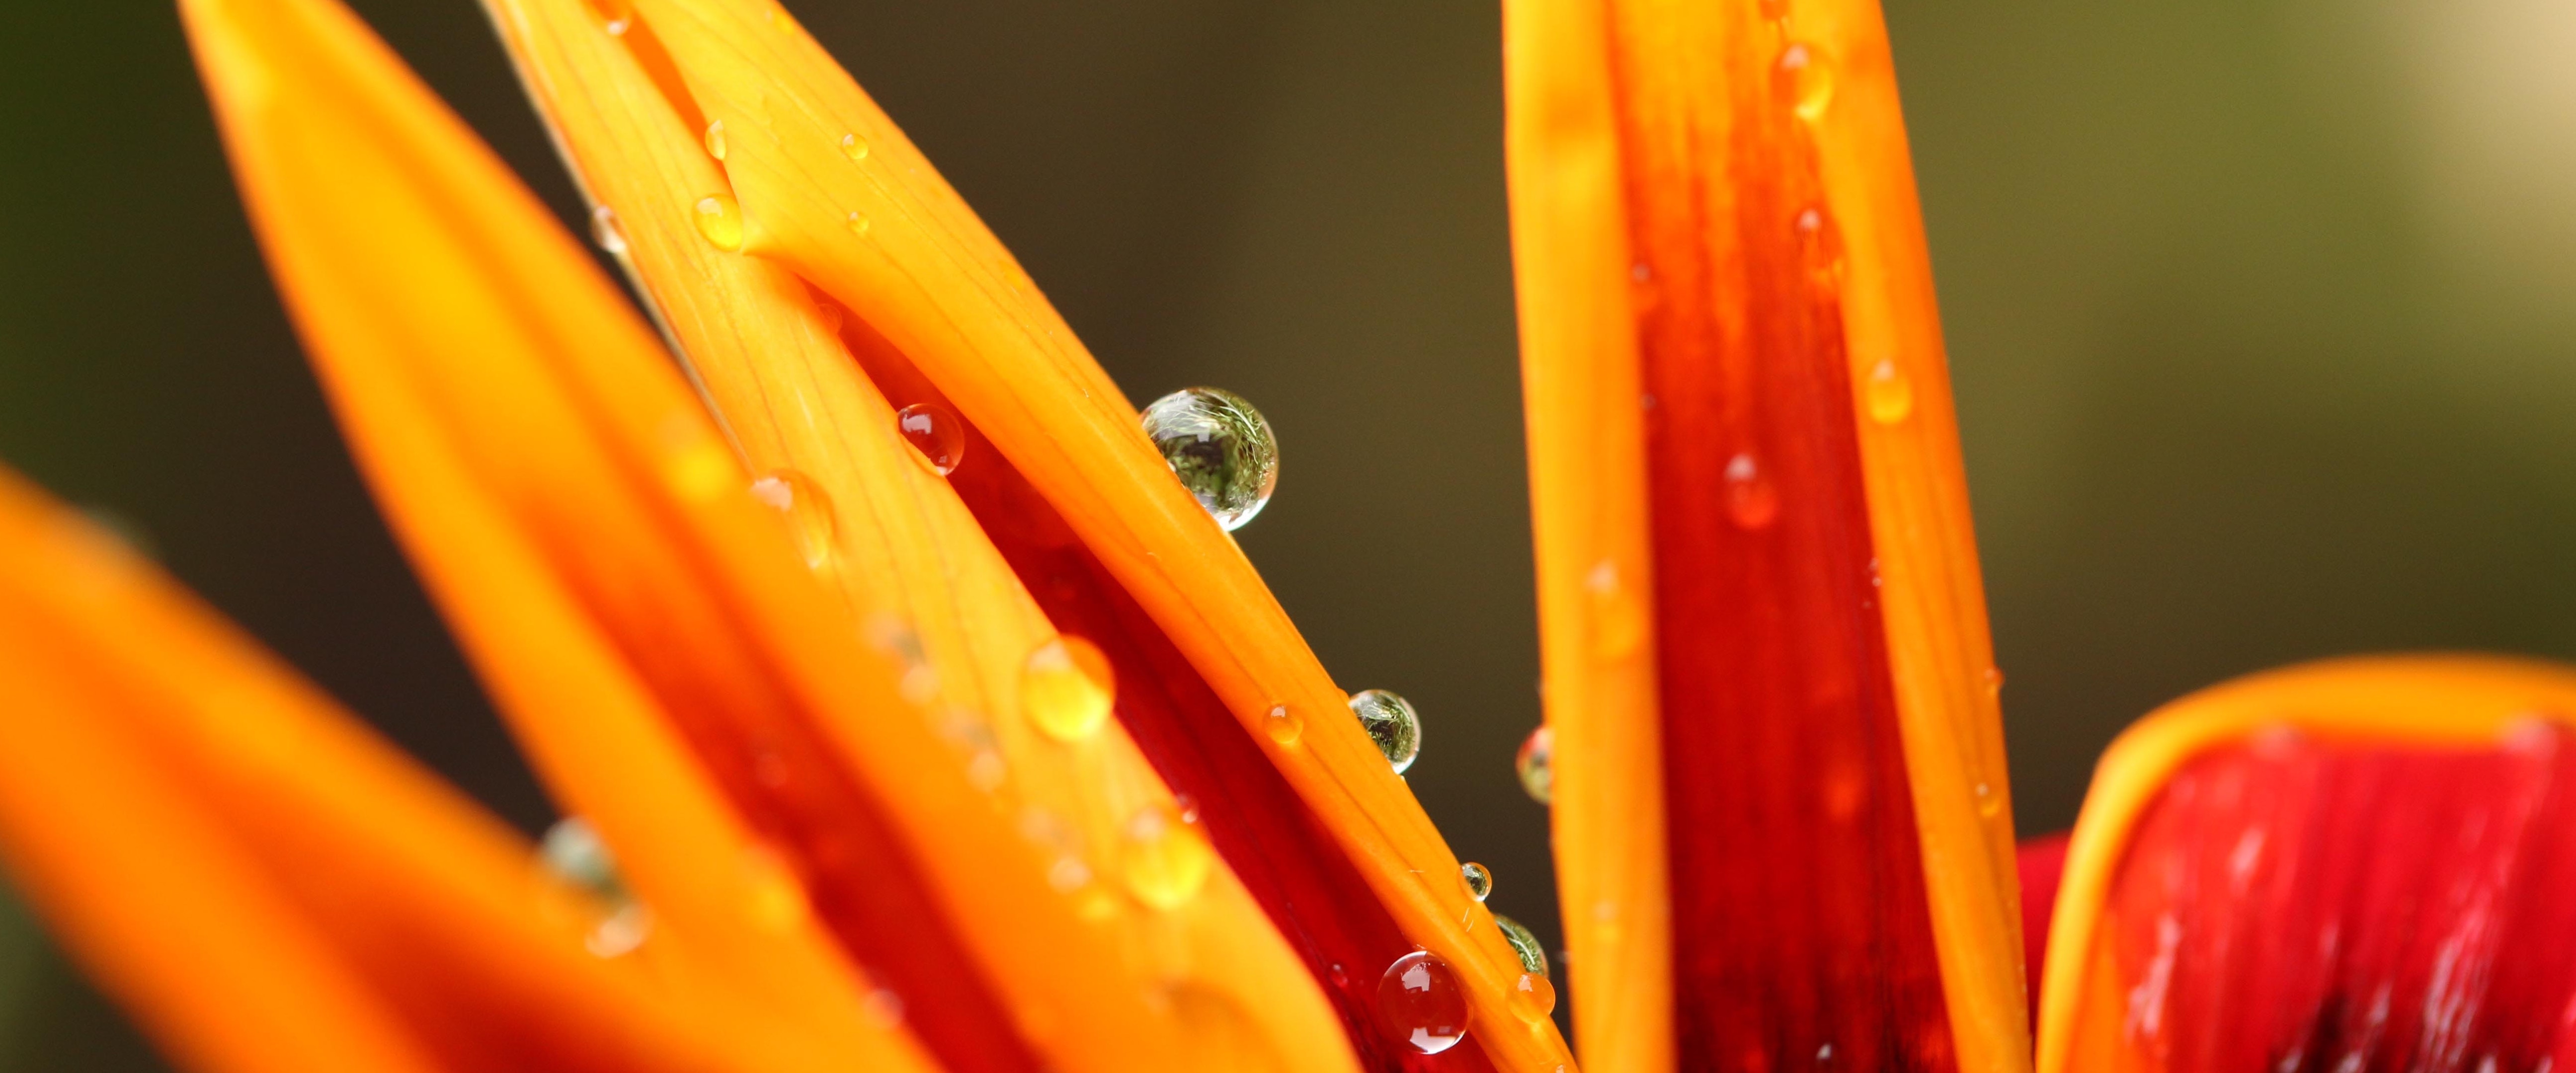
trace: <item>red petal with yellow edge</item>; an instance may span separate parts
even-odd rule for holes
[[[2151,716],[2106,754],[2071,849],[2051,947],[2041,1040],[2043,1068],[2057,1070],[2505,1071],[2554,1069],[2576,1058],[2576,920],[2564,908],[2576,867],[2576,672],[2530,664],[2432,658],[2341,661],[2259,676],[2189,697]]]
[[[177,1057],[208,1070],[503,1068],[611,1071],[796,1068],[797,1028],[758,1009],[681,1000],[706,982],[698,965],[649,955],[604,962],[583,947],[598,908],[537,870],[525,841],[407,760],[102,533],[0,472],[0,828],[14,876],[78,954]]]
[[[1598,951],[1627,972],[1606,979],[1575,973],[1585,1040],[1624,1070],[1849,1063],[1866,1068],[2017,1070],[2029,1061],[2013,851],[1985,619],[1929,276],[1883,25],[1874,1],[1524,0],[1506,9],[1512,176],[1549,708],[1561,794],[1557,823],[1573,959],[1588,967]],[[1672,938],[1669,968],[1643,963],[1625,932],[1629,923]],[[1661,870],[1613,847],[1642,833],[1659,836],[1670,857]],[[1649,535],[1642,553],[1616,531],[1631,518]]]

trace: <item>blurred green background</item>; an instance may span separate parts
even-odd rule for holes
[[[2576,469],[2576,9],[2558,0],[2189,0],[2154,5],[1896,2],[1889,11],[1938,271],[1994,618],[2022,830],[2070,823],[2095,753],[2124,723],[2163,699],[2241,671],[2332,652],[2433,646],[2574,655]],[[1264,407],[1284,441],[1282,491],[1241,540],[1344,685],[1401,690],[1427,713],[1427,747],[1411,781],[1462,854],[1495,868],[1495,905],[1555,938],[1543,814],[1510,779],[1511,751],[1538,714],[1499,134],[1497,27],[1493,0],[944,0],[789,0],[1004,236],[1137,401],[1196,382],[1236,389]],[[526,828],[549,816],[373,516],[308,378],[241,219],[170,7],[155,0],[15,1],[0,9],[0,128],[14,131],[0,198],[0,457],[67,497],[123,518],[180,576],[402,742]],[[156,1069],[148,1052],[12,908],[0,903],[0,1070]],[[560,208],[572,196],[470,0],[366,0],[360,10]]]

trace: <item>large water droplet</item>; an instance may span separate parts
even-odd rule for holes
[[[728,147],[724,123],[720,119],[710,122],[704,133],[704,142],[706,150],[710,156],[719,161],[726,160]]]
[[[629,252],[630,246],[615,211],[606,205],[593,208],[591,220],[592,237],[601,250],[613,256],[624,256]]]
[[[1304,725],[1304,719],[1288,705],[1280,704],[1272,707],[1266,714],[1264,720],[1264,732],[1269,738],[1279,745],[1293,745],[1301,738]]]
[[[1278,450],[1271,427],[1257,410],[1237,395],[1213,388],[1188,388],[1156,400],[1143,411],[1143,427],[1181,481],[1225,530],[1232,531],[1251,521],[1269,501],[1277,480]]]
[[[650,912],[627,888],[608,847],[591,825],[581,817],[568,817],[552,825],[542,838],[538,850],[539,864],[546,872],[596,898],[601,912],[591,923],[583,944],[593,955],[605,958],[620,956],[637,948],[650,934],[652,919]]]
[[[1370,689],[1352,695],[1348,700],[1349,707],[1379,748],[1397,774],[1403,774],[1418,759],[1421,737],[1421,726],[1418,714],[1412,705],[1401,696],[1386,690]]]
[[[1490,871],[1479,863],[1468,862],[1461,865],[1460,873],[1462,882],[1470,896],[1478,903],[1485,902],[1491,894],[1493,880]]]
[[[966,436],[962,419],[946,407],[935,403],[918,403],[902,408],[897,415],[898,429],[923,462],[934,472],[942,476],[950,475],[961,464],[966,448]]]
[[[1553,785],[1552,756],[1553,738],[1551,728],[1543,725],[1531,731],[1520,747],[1515,758],[1516,772],[1521,786],[1532,799],[1544,805],[1552,805]]]
[[[703,237],[721,250],[738,251],[744,242],[744,227],[742,214],[738,202],[730,195],[718,194],[705,197],[696,202],[693,207],[697,227]]]
[[[1063,635],[1039,645],[1025,660],[1021,677],[1021,704],[1026,717],[1042,732],[1056,740],[1070,742],[1085,739],[1097,732],[1112,712],[1115,682],[1109,661],[1095,645],[1077,636]]]
[[[842,153],[848,158],[854,161],[864,160],[871,151],[867,142],[854,133],[844,135],[839,144]]]
[[[1732,457],[1723,472],[1728,515],[1738,527],[1748,530],[1758,530],[1767,526],[1776,518],[1779,507],[1778,494],[1751,454],[1740,453]]]
[[[756,500],[784,514],[789,519],[791,535],[808,568],[820,568],[830,561],[834,550],[836,528],[833,513],[825,495],[811,479],[793,470],[781,469],[760,477],[750,485],[750,492]]]
[[[1395,960],[1382,976],[1377,989],[1378,1012],[1385,1028],[1394,1039],[1423,1054],[1438,1054],[1455,1046],[1467,1033],[1467,1002],[1451,968],[1442,959],[1426,951],[1415,951]]]
[[[1914,404],[1914,394],[1910,380],[1892,360],[1881,360],[1870,369],[1865,379],[1864,392],[1866,408],[1872,420],[1881,424],[1895,424],[1910,415]]]
[[[1834,91],[1834,82],[1828,56],[1821,48],[1809,43],[1791,43],[1782,51],[1775,68],[1782,92],[1799,118],[1811,122],[1819,119],[1831,102]]]
[[[1158,805],[1140,811],[1125,824],[1121,833],[1120,872],[1126,888],[1139,902],[1167,911],[1191,900],[1203,886],[1214,865],[1215,853],[1200,832],[1173,805]]]
[[[1497,927],[1513,950],[1523,971],[1544,976],[1549,972],[1548,962],[1543,946],[1529,929],[1509,917],[1497,915],[1495,919]]]

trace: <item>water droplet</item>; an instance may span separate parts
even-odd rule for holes
[[[1881,424],[1895,424],[1910,415],[1914,404],[1914,395],[1910,379],[1890,360],[1881,360],[1868,371],[1864,387],[1866,406],[1871,419]]]
[[[1524,1023],[1535,1024],[1548,1018],[1555,1006],[1557,999],[1555,987],[1545,974],[1523,972],[1516,977],[1509,998],[1510,1009]]]
[[[609,849],[591,824],[579,817],[568,817],[549,827],[538,847],[539,864],[548,874],[595,897],[600,910],[584,937],[585,948],[595,956],[612,959],[640,946],[650,934],[653,916],[626,886]]]
[[[1974,786],[1978,812],[1982,818],[1993,819],[2000,813],[2004,799],[1987,782],[1981,781]]]
[[[814,482],[797,471],[781,469],[760,477],[751,484],[750,491],[756,500],[788,517],[791,534],[804,561],[811,568],[820,568],[831,560],[835,543],[835,520],[826,496]]]
[[[694,213],[698,230],[710,243],[723,250],[738,252],[744,241],[744,225],[741,210],[736,200],[731,195],[720,194],[704,197],[694,204]]]
[[[1271,740],[1280,745],[1293,745],[1300,739],[1305,721],[1286,704],[1272,706],[1264,719],[1264,731]]]
[[[1230,532],[1246,524],[1265,507],[1275,488],[1279,456],[1273,430],[1259,412],[1237,395],[1213,388],[1188,388],[1154,401],[1142,413],[1143,428],[1181,481],[1224,529]]]
[[[870,148],[867,142],[854,133],[844,135],[838,144],[843,154],[853,161],[864,160],[869,154]]]
[[[1807,43],[1791,43],[1782,52],[1775,66],[1781,92],[1799,118],[1811,122],[1820,118],[1832,100],[1834,89],[1831,67],[1827,54],[1820,47]]]
[[[704,133],[704,142],[706,150],[710,156],[719,161],[725,160],[727,156],[727,142],[724,123],[720,120],[711,121]]]
[[[1451,968],[1442,959],[1426,951],[1415,951],[1395,960],[1384,973],[1377,988],[1377,1006],[1384,1027],[1394,1039],[1425,1055],[1445,1052],[1463,1039],[1467,1031],[1467,1002]]]
[[[1485,902],[1490,895],[1493,881],[1490,871],[1479,863],[1469,862],[1462,864],[1460,871],[1461,879],[1469,895],[1478,903]]]
[[[1419,758],[1421,726],[1418,714],[1412,705],[1399,695],[1389,691],[1370,689],[1351,695],[1347,704],[1398,775],[1403,773]]]
[[[1767,526],[1776,518],[1779,507],[1778,494],[1765,474],[1761,472],[1750,453],[1737,453],[1723,470],[1728,514],[1737,526],[1746,530],[1758,530]]]
[[[1544,805],[1552,805],[1553,787],[1552,754],[1553,738],[1551,728],[1543,725],[1531,731],[1520,747],[1515,758],[1516,773],[1525,792],[1535,801]]]
[[[1548,962],[1543,946],[1531,931],[1511,918],[1497,915],[1494,922],[1517,956],[1522,971],[1545,976],[1549,973]]]
[[[1062,742],[1083,740],[1097,732],[1110,716],[1115,692],[1110,662],[1095,645],[1079,637],[1063,634],[1036,647],[1025,660],[1021,677],[1021,702],[1026,718],[1046,735]]]
[[[897,414],[898,430],[928,468],[942,477],[951,474],[961,464],[966,447],[965,423],[952,411],[938,403],[917,403],[903,408]]]
[[[599,20],[604,31],[611,36],[620,36],[627,32],[631,25],[633,16],[631,0],[586,0],[592,15]]]
[[[624,256],[629,252],[630,247],[614,209],[601,204],[593,209],[591,219],[592,236],[596,244],[605,252],[613,256]]]
[[[1617,659],[1634,653],[1642,647],[1647,631],[1645,604],[1633,586],[1622,584],[1616,563],[1603,559],[1586,577],[1586,594],[1592,606],[1593,644],[1596,656],[1605,659]]]
[[[1188,902],[1202,888],[1214,865],[1214,852],[1201,833],[1172,805],[1160,805],[1141,810],[1124,825],[1120,850],[1120,872],[1126,888],[1140,903],[1167,911]]]
[[[872,229],[872,223],[869,217],[859,211],[852,211],[847,214],[846,221],[846,226],[854,235],[865,235]]]
[[[1990,698],[1998,697],[2005,683],[2005,674],[1997,667],[1991,666],[1984,672],[1984,684],[1986,692]]]

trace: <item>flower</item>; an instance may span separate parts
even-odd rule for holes
[[[347,436],[396,531],[569,820],[533,852],[92,527],[11,478],[0,494],[0,852],[65,940],[181,1060],[202,1069],[1571,1069],[1544,956],[1481,905],[1488,875],[1454,857],[1403,785],[1411,708],[1377,691],[1345,700],[1224,532],[1257,512],[1271,475],[1259,416],[1221,392],[1149,408],[1152,435],[1007,253],[860,89],[769,0],[486,0],[502,36],[663,340],[493,158],[334,0],[182,0],[246,201]],[[1690,4],[1508,0],[1507,91],[1550,737],[1528,752],[1553,800],[1585,1064],[1604,1070],[1803,1067],[2030,1068],[2020,877],[2056,884],[2057,869],[2013,850],[1993,673],[1936,316],[1884,32],[1867,0]],[[2324,664],[2219,688],[2153,716],[2111,753],[2064,860],[2035,1054],[2041,1068],[2545,1067],[2576,971],[2555,891],[2566,672],[2494,661],[2417,659]]]

